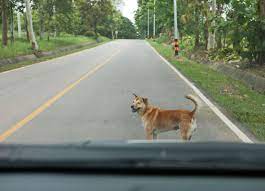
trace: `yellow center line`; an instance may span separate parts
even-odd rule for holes
[[[28,123],[32,120],[49,107],[53,104],[68,92],[71,90],[80,83],[80,82],[89,77],[95,73],[101,68],[107,64],[110,60],[120,52],[120,50],[119,50],[116,52],[106,60],[102,63],[93,68],[93,69],[89,71],[85,74],[79,79],[68,86],[60,92],[43,104],[19,122],[12,126],[7,130],[1,134],[0,135],[0,142],[4,141],[6,139],[22,127]]]

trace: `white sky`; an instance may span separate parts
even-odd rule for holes
[[[134,21],[134,11],[138,10],[137,9],[137,0],[123,0],[123,4],[120,9],[123,15],[124,16],[128,18],[134,23],[135,19]]]

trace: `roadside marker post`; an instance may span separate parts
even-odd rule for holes
[[[178,56],[179,54],[179,49],[180,51],[179,46],[179,44],[178,39],[175,39],[174,42],[174,46],[175,56]]]
[[[178,29],[177,14],[177,0],[173,0],[174,2],[174,46],[175,56],[178,56],[179,54],[179,34]]]

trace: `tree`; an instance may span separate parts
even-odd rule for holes
[[[258,5],[259,13],[260,17],[264,19],[265,17],[265,0],[259,0]]]
[[[36,36],[39,35],[40,39],[44,40],[44,34],[47,34],[48,41],[52,35],[55,39],[62,32],[77,35],[83,35],[92,36],[98,38],[99,35],[103,35],[110,38],[114,36],[114,31],[119,30],[120,34],[123,34],[122,38],[132,38],[135,34],[135,29],[133,24],[123,18],[121,12],[116,8],[122,4],[122,0],[0,0],[2,32],[2,41],[3,46],[7,46],[8,40],[8,34],[12,43],[15,39],[14,29],[25,31],[27,35],[27,39],[31,44],[32,48],[34,51],[38,50],[38,44],[36,40]],[[17,21],[13,14],[17,12]],[[120,27],[123,23],[126,27]],[[18,36],[22,38],[20,31]]]
[[[19,12],[17,12],[17,18],[18,32],[18,37],[21,38],[21,17],[19,16],[21,16]]]
[[[42,10],[44,10],[46,14],[47,24],[47,38],[48,42],[50,39],[50,35],[52,30],[52,26],[54,23],[54,18],[53,16],[54,12],[55,0],[43,0],[45,1],[40,1],[41,9],[40,7],[41,11],[40,9],[40,14],[44,14],[42,12]],[[44,21],[39,21],[42,22],[42,26],[40,27],[44,27],[43,22]],[[43,19],[44,15],[40,15],[42,16],[39,18]]]
[[[200,30],[199,26],[200,18],[199,9],[196,5],[195,10],[195,21],[196,25],[195,34],[195,48],[198,48],[200,45]]]
[[[204,50],[208,50],[209,55],[216,52],[216,55],[220,54],[224,58],[228,59],[232,58],[241,59],[246,59],[251,63],[264,64],[265,60],[265,0],[193,0],[177,0],[178,4],[178,9],[179,29],[180,37],[188,37],[188,39],[192,40],[192,44],[196,50],[203,48]],[[157,14],[157,32],[161,34],[159,39],[168,42],[172,37],[173,25],[172,4],[173,0],[158,0],[155,6]],[[138,8],[135,16],[137,29],[143,38],[146,34],[147,22],[147,6],[152,4],[153,0],[138,0]]]
[[[87,25],[87,30],[88,30],[91,28],[94,32],[97,39],[99,35],[98,32],[98,26],[103,24],[106,19],[107,21],[107,17],[112,14],[113,5],[111,1],[109,0],[100,0],[96,1],[90,0],[84,0],[80,2],[80,8],[81,16],[85,19],[84,21]]]
[[[7,14],[7,0],[2,0],[1,6],[2,14],[2,46],[5,47],[8,45],[8,28],[7,23],[8,23],[7,19],[8,21]]]
[[[265,35],[264,37],[265,31],[265,0],[259,0],[258,3],[258,11],[259,25],[258,25],[260,28],[260,36],[259,34],[260,40],[259,47],[260,51],[258,51],[257,59],[257,63],[261,65],[265,65]]]
[[[37,11],[39,25],[38,26],[40,36],[40,40],[44,38],[44,33],[47,32],[47,39],[49,42],[51,34],[53,34],[53,37],[56,37],[58,33],[59,35],[61,30],[64,31],[71,32],[73,31],[69,31],[73,25],[72,24],[73,9],[75,2],[76,1],[70,0],[63,0],[65,1],[59,0],[34,0],[34,4],[33,8]]]
[[[11,35],[10,36],[11,42],[13,45],[14,41],[14,12],[15,2],[14,2],[10,0],[9,1],[9,10],[10,26],[10,33]]]
[[[215,31],[216,33],[216,47],[217,49],[221,49],[222,47],[222,34],[224,31],[223,32],[224,27],[223,27],[222,23],[224,23],[224,18],[222,17],[223,11],[223,5],[220,1],[218,2],[217,2],[216,19],[216,26],[217,26]]]
[[[29,0],[25,0],[26,8],[26,13],[28,25],[29,35],[30,40],[32,47],[33,50],[36,51],[38,50],[38,46],[35,36],[34,32],[32,19],[31,6]]]
[[[39,33],[40,39],[43,39],[44,38],[45,30],[45,16],[44,1],[46,0],[40,0],[36,2],[38,7],[39,21]]]
[[[119,34],[119,38],[124,39],[133,39],[137,38],[137,35],[136,30],[133,24],[129,19],[125,17],[121,17],[121,23],[118,28]]]
[[[210,10],[211,8],[210,14],[211,12],[211,19],[212,17],[210,24],[210,30],[208,34],[208,42],[207,49],[210,50],[215,48],[216,46],[215,36],[216,31],[215,26],[215,19],[214,19],[216,15],[216,0],[211,0],[210,5]]]
[[[26,33],[27,41],[30,42],[30,37],[28,27],[28,21],[26,11],[24,14],[24,26]]]
[[[111,38],[113,39],[117,38],[115,36],[115,32],[119,30],[124,30],[119,27],[122,23],[122,18],[123,18],[122,14],[118,11],[117,11],[114,9],[112,13],[112,14],[109,19],[109,23],[108,23],[110,27],[111,31]]]

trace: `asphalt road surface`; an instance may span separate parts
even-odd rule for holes
[[[20,69],[0,74],[0,141],[7,143],[60,143],[83,142],[89,140],[132,140],[145,138],[142,124],[138,116],[130,111],[130,107],[133,97],[131,92],[148,97],[151,104],[164,108],[171,109],[181,108],[192,109],[193,103],[183,97],[187,94],[192,93],[196,95],[188,85],[149,47],[145,41],[137,40],[118,40],[97,47]],[[192,141],[241,141],[226,125],[203,101],[197,117],[198,128],[193,137]],[[173,131],[161,134],[158,139],[180,139],[179,133]]]

